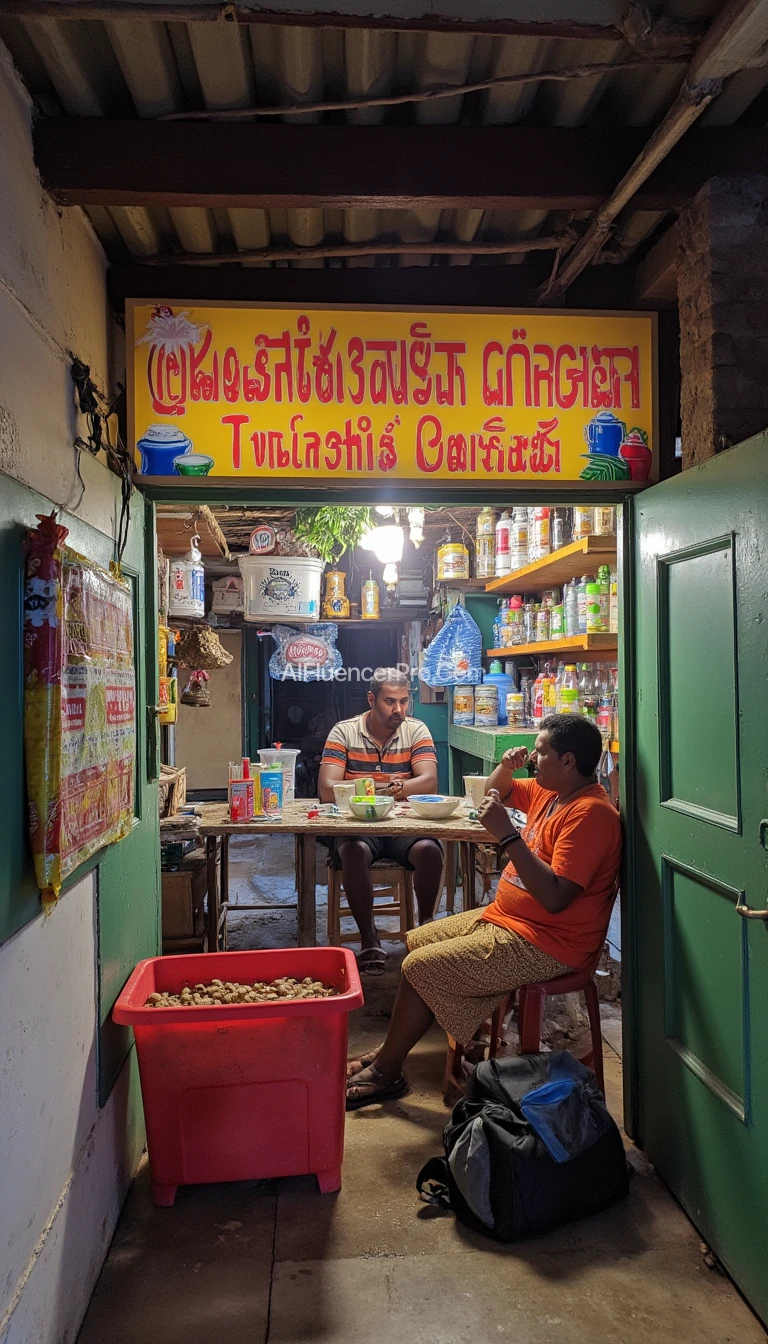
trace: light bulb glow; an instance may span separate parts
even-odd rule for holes
[[[399,562],[402,558],[404,542],[404,530],[400,526],[380,526],[372,529],[362,537],[359,543],[362,549],[373,551],[378,561],[386,565]]]
[[[396,563],[392,562],[385,565],[383,573],[383,581],[386,587],[394,587],[398,581],[398,569]]]

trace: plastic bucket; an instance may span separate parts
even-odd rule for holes
[[[271,768],[278,767],[282,768],[283,776],[283,803],[295,801],[295,784],[296,762],[300,753],[300,749],[280,748],[259,749],[259,756],[262,767]]]
[[[172,1205],[179,1184],[265,1179],[314,1173],[324,1194],[340,1188],[344,1137],[348,1014],[363,1004],[363,994],[353,953],[336,947],[196,954],[150,958],[137,965],[113,1008],[113,1020],[134,1029],[141,1081],[154,1200],[157,1205]],[[318,979],[339,989],[338,997],[205,1007],[156,1009],[143,1006],[149,994],[218,979],[242,982],[274,979],[281,976]]]
[[[238,556],[238,561],[244,584],[244,620],[261,622],[289,618],[294,621],[308,621],[318,619],[320,608],[321,577],[325,567],[322,559],[306,557],[258,556]]]

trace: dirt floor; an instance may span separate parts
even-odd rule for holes
[[[420,1202],[413,1181],[425,1160],[441,1152],[441,1133],[448,1114],[439,1096],[446,1037],[434,1028],[408,1062],[412,1093],[398,1102],[362,1110],[348,1116],[343,1188],[336,1196],[319,1196],[314,1178],[180,1188],[174,1208],[156,1210],[151,1202],[146,1161],[132,1188],[79,1338],[79,1344],[189,1343],[193,1339],[219,1344],[360,1344],[361,1340],[414,1344],[486,1344],[503,1339],[518,1344],[649,1344],[765,1344],[767,1336],[724,1274],[707,1267],[697,1233],[639,1152],[627,1145],[633,1176],[629,1198],[612,1209],[537,1239],[504,1247],[467,1230],[452,1217]],[[233,854],[233,882],[242,899],[256,899],[254,888],[275,902],[275,913],[231,917],[230,948],[295,944],[295,912],[285,908],[293,899],[292,856],[277,843],[255,855],[251,846]],[[392,968],[366,991],[366,1005],[349,1022],[352,1050],[373,1046],[385,1033],[402,951],[392,944]],[[621,1073],[615,1008],[606,1017],[605,1059],[609,1105],[618,1120],[621,1113]]]

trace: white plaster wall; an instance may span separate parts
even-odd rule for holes
[[[70,1344],[75,1338],[140,1152],[126,1120],[129,1064],[103,1111],[98,1108],[96,1073],[96,876],[91,874],[66,893],[49,919],[37,918],[0,946],[0,1344]],[[72,511],[110,536],[113,531],[113,492],[107,469],[84,454],[81,466],[86,488],[80,507],[72,438],[82,431],[69,372],[69,350],[88,362],[99,385],[109,388],[109,324],[104,281],[105,259],[86,219],[79,211],[59,212],[42,190],[32,162],[30,104],[0,43],[0,417],[0,469]]]

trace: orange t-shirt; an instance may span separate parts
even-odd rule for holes
[[[521,833],[530,850],[551,867],[556,875],[577,884],[581,890],[561,913],[551,913],[524,888],[511,861],[501,875],[495,901],[483,912],[482,919],[514,931],[561,963],[579,970],[593,964],[603,944],[616,889],[622,844],[620,818],[599,784],[585,788],[573,801],[549,814],[557,795],[530,780],[515,780],[505,803],[527,813],[527,822]],[[509,851],[514,856],[514,844]]]

